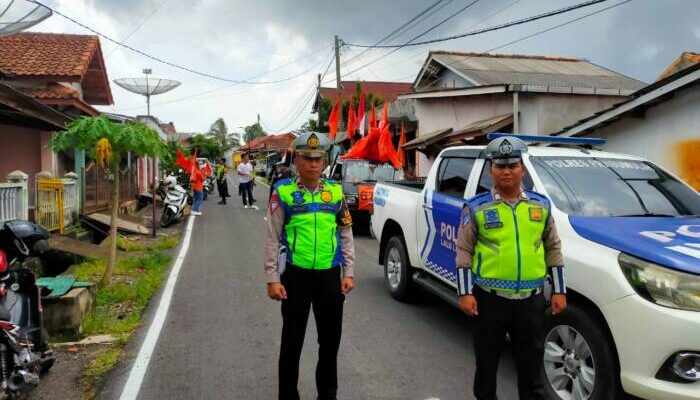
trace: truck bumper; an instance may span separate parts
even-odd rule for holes
[[[613,335],[618,352],[621,370],[620,374],[622,386],[627,393],[649,400],[666,400],[670,399],[683,400],[700,399],[700,381],[685,383],[674,382],[656,378],[657,374],[665,366],[665,362],[678,352],[687,351],[700,353],[700,340],[698,334],[700,330],[700,312],[677,310],[656,305],[635,294],[623,298],[605,306],[602,310]]]

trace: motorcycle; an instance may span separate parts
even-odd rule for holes
[[[176,177],[171,175],[164,178],[160,183],[158,190],[159,195],[163,201],[163,212],[160,221],[160,226],[164,228],[169,226],[183,217],[185,206],[192,203],[191,195],[181,186],[177,182]]]
[[[207,200],[208,195],[214,192],[215,184],[215,178],[211,175],[206,177],[203,183],[203,200]]]
[[[55,357],[48,344],[48,335],[43,326],[43,312],[41,304],[40,291],[33,272],[24,266],[24,262],[28,257],[41,254],[48,249],[48,232],[37,224],[22,220],[13,220],[4,223],[0,229],[0,394],[0,398],[19,399],[39,384],[40,375],[48,371],[54,364]]]

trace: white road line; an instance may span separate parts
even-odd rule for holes
[[[155,315],[136,359],[133,365],[126,383],[120,397],[120,400],[131,400],[136,399],[146,372],[160,333],[165,321],[173,294],[175,285],[182,265],[185,259],[190,243],[194,217],[189,216],[183,242],[177,257],[170,273]]]

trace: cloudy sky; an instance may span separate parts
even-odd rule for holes
[[[334,34],[340,36],[346,43],[373,44],[435,3],[440,3],[388,43],[403,44],[454,14],[453,18],[423,36],[419,40],[438,38],[491,26],[579,3],[585,0],[481,0],[460,13],[456,13],[475,0],[256,0],[40,0],[46,4],[103,34],[156,57],[224,80],[197,75],[160,63],[101,39],[110,79],[140,76],[143,68],[152,68],[154,77],[176,79],[183,83],[177,90],[152,98],[152,114],[164,121],[172,121],[181,132],[204,132],[217,117],[223,117],[231,131],[242,131],[239,127],[253,123],[259,113],[264,127],[268,132],[279,132],[297,128],[310,116],[310,101],[318,73],[325,73],[326,86],[335,86],[335,67],[330,65]],[[700,51],[700,21],[697,17],[699,0],[633,0],[627,3],[548,32],[498,49],[498,53],[569,56],[586,59],[618,72],[650,83],[683,51]],[[427,45],[403,48],[379,60],[388,50],[373,50],[361,55],[361,48],[343,48],[341,54],[341,76],[346,79],[394,81],[412,81],[430,49],[485,51],[624,1],[611,0],[604,3],[547,19],[482,35]],[[115,105],[102,109],[129,115],[145,114],[145,100],[112,84]],[[86,33],[90,32],[57,14],[31,30],[62,33]],[[265,84],[235,84],[225,80],[258,82],[285,81]]]

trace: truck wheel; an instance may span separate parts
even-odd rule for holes
[[[413,283],[410,275],[411,269],[408,260],[408,258],[403,239],[399,236],[393,236],[387,243],[384,261],[385,283],[392,297],[398,300],[403,301],[409,300],[413,291]]]
[[[588,400],[615,399],[618,392],[618,372],[613,349],[598,320],[583,309],[570,304],[565,312],[553,318],[548,310],[545,333],[543,371],[546,391],[551,399],[566,400]]]

